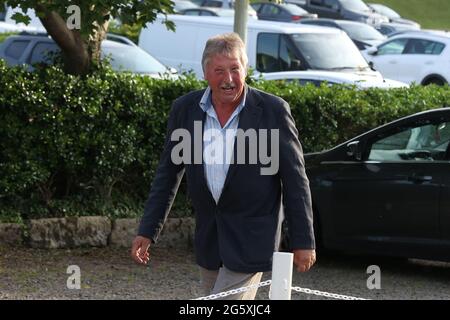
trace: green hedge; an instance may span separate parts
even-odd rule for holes
[[[19,68],[8,68],[0,59],[0,220],[15,221],[23,219],[48,216],[87,215],[107,215],[113,217],[133,216],[141,212],[162,148],[166,127],[166,122],[171,103],[176,98],[190,91],[204,87],[205,83],[188,77],[175,81],[165,79],[159,80],[127,74],[118,74],[105,68],[83,79],[66,75],[60,69],[53,67],[31,73]],[[263,90],[279,95],[290,103],[294,117],[300,130],[301,139],[306,152],[321,150],[332,146],[368,129],[396,118],[422,110],[450,105],[450,87],[414,87],[409,89],[383,90],[357,90],[345,87],[298,87],[293,84],[260,81],[251,84]],[[182,185],[175,207],[176,211],[189,213],[190,207]]]

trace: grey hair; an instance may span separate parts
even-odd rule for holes
[[[215,55],[220,54],[224,55],[228,57],[238,57],[245,71],[247,70],[248,58],[246,53],[246,49],[245,45],[237,33],[225,33],[210,38],[207,42],[204,49],[202,59],[202,66],[204,73],[209,60]]]

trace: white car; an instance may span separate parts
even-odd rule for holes
[[[378,46],[366,49],[362,53],[368,62],[385,77],[408,83],[415,83],[424,85],[431,84],[443,85],[450,82],[450,33],[440,32],[415,32],[406,32],[390,38]]]
[[[319,87],[321,83],[325,82],[331,85],[336,84],[341,84],[356,85],[359,89],[372,88],[383,88],[387,89],[392,88],[399,88],[408,87],[407,84],[397,81],[383,78],[380,73],[369,75],[367,74],[349,73],[326,71],[287,71],[283,72],[261,73],[254,76],[254,80],[260,78],[266,80],[276,80],[297,81],[300,85],[304,85],[311,83]]]

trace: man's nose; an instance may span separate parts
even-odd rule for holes
[[[232,72],[230,71],[226,71],[224,76],[224,80],[228,83],[232,82]]]

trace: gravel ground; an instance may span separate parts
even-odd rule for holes
[[[47,250],[24,248],[0,247],[0,299],[149,299],[156,300],[189,299],[201,296],[198,273],[193,253],[185,250],[153,248],[151,254],[151,260],[148,267],[137,266],[130,258],[128,249],[110,248],[93,248],[66,250]],[[329,254],[325,256],[319,255],[318,261],[312,270],[305,274],[294,273],[293,286],[307,288],[334,293],[372,299],[450,299],[450,263],[416,260],[356,257]],[[366,283],[369,276],[366,268],[371,265],[379,265],[381,272],[381,289],[368,290]],[[81,289],[68,289],[66,284],[70,274],[66,273],[69,265],[79,265],[81,272]],[[292,292],[292,299],[324,299],[323,297],[296,292]],[[257,298],[263,300],[268,298],[268,286],[259,290]],[[271,275],[267,273],[262,280],[270,279]]]

